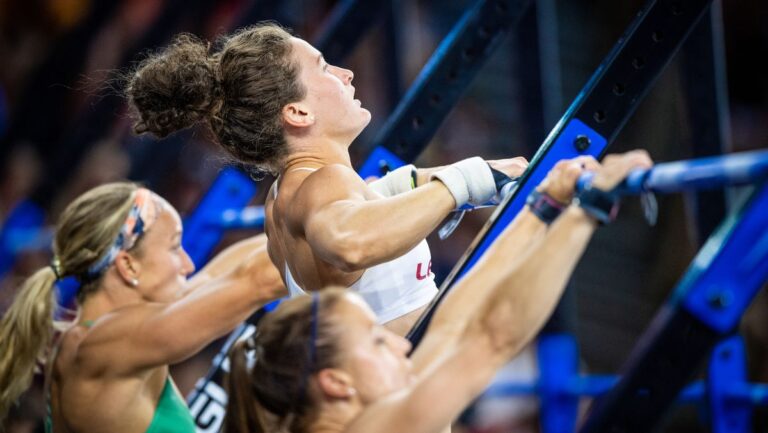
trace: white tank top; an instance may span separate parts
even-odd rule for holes
[[[426,240],[422,240],[417,246],[399,258],[366,269],[362,276],[348,288],[359,294],[363,298],[376,314],[379,323],[385,323],[405,315],[426,305],[434,298],[438,291],[434,281],[434,275],[431,271],[431,253]],[[286,262],[284,266],[285,282],[291,297],[308,294],[297,283],[293,277]],[[303,167],[299,167],[292,170],[300,170],[315,171],[316,169]],[[278,187],[277,180],[274,189],[274,197],[277,198]]]
[[[434,275],[431,271],[431,254],[427,243],[424,239],[414,248],[404,255],[391,261],[368,268],[356,282],[351,285],[349,289],[359,294],[368,304],[377,315],[379,323],[385,323],[400,317],[428,304],[434,297],[438,291],[434,281]],[[286,263],[285,268],[285,281],[291,297],[303,295],[307,293],[296,283]]]

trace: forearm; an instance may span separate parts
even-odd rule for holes
[[[468,274],[460,280],[443,301],[432,319],[427,336],[411,358],[417,371],[426,368],[441,356],[446,350],[450,350],[464,333],[470,319],[474,316],[473,312],[481,308],[504,277],[503,272],[493,271],[513,269],[522,262],[530,250],[544,238],[547,227],[541,220],[531,213],[526,206],[510,224]]]
[[[472,320],[471,329],[463,338],[476,338],[471,335],[478,332],[491,335],[497,345],[505,350],[508,356],[512,356],[533,339],[553,311],[574,268],[584,250],[596,227],[596,222],[580,208],[572,205],[553,223],[542,242],[512,270],[505,273],[493,293]]]
[[[189,280],[187,286],[189,290],[193,290],[206,282],[231,272],[241,265],[247,260],[252,258],[254,252],[259,251],[262,247],[266,245],[267,239],[263,233],[255,236],[239,241],[231,245],[219,253]]]

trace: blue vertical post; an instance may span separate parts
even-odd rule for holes
[[[579,396],[572,392],[569,388],[578,376],[579,356],[577,343],[573,335],[569,333],[547,333],[541,335],[538,340],[537,347],[540,377],[539,378],[539,386],[541,401],[541,421],[542,431],[548,433],[571,433],[575,430],[578,412]]]
[[[709,419],[712,433],[751,433],[752,401],[740,398],[734,398],[733,392],[749,389],[746,372],[746,355],[743,341],[740,336],[735,335],[720,342],[713,351],[707,371],[707,396],[709,411]]]

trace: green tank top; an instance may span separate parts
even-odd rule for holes
[[[155,413],[146,433],[194,433],[197,429],[194,421],[185,402],[176,391],[170,378],[168,377],[156,408]]]
[[[176,390],[170,377],[168,376],[154,413],[153,418],[145,433],[195,433],[196,427],[194,420],[189,411],[185,402]],[[46,433],[53,433],[52,413],[50,402],[50,390],[46,388],[46,416],[44,422]],[[86,320],[83,325],[90,328],[94,322]],[[54,349],[53,359],[55,357],[58,347],[57,345]]]
[[[145,433],[194,433],[196,430],[196,425],[184,401],[176,391],[169,376],[167,379],[152,420]],[[52,433],[53,429],[50,401],[47,405],[47,412],[44,423],[46,433]]]

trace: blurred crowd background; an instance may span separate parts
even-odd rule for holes
[[[220,170],[225,159],[203,129],[185,131],[163,140],[133,136],[119,77],[148,52],[163,45],[178,32],[191,32],[211,41],[235,29],[265,19],[276,20],[310,42],[319,33],[337,2],[333,0],[0,0],[0,227],[15,206],[30,199],[44,210],[49,225],[55,223],[59,211],[77,195],[98,184],[125,179],[141,182],[168,199],[183,214],[190,212]],[[521,155],[530,158],[643,4],[642,0],[543,0],[536,3],[485,66],[418,161],[419,166],[441,165],[476,154],[491,159]],[[644,223],[638,202],[628,201],[617,223],[600,229],[573,277],[576,326],[585,372],[615,373],[700,246],[689,196],[659,196],[659,222],[653,228]],[[463,0],[394,0],[382,9],[383,16],[341,65],[354,70],[357,93],[374,118],[352,148],[354,162],[365,158],[372,139],[440,42],[473,1]],[[723,1],[722,13],[728,105],[727,152],[768,147],[768,71],[764,58],[768,53],[768,3],[758,0]],[[610,151],[646,148],[657,161],[684,159],[695,154],[690,114],[696,105],[686,98],[685,86],[696,85],[696,75],[683,71],[677,55],[617,139]],[[434,271],[439,282],[449,273],[491,212],[477,211],[468,216],[449,240],[431,239]],[[20,249],[12,266],[0,281],[0,313],[9,305],[20,280],[49,262],[48,239],[42,237]],[[768,340],[768,315],[751,312],[744,327],[751,342],[752,379],[768,382],[761,341]],[[12,433],[41,431],[42,400],[39,387],[28,393],[5,427]],[[221,342],[172,370],[182,392],[187,393],[204,374]],[[681,409],[666,423],[668,431],[704,431],[693,409]],[[530,81],[533,43],[549,56],[544,89]],[[479,432],[510,431],[501,421],[478,420],[471,428]],[[257,232],[239,229],[228,234],[221,247]],[[264,179],[253,204],[261,204],[271,179]],[[759,297],[754,306],[765,310],[766,296]],[[529,32],[536,25],[540,35]]]

